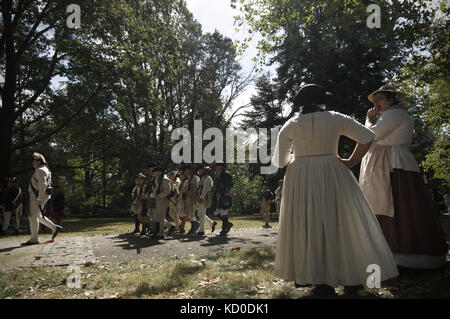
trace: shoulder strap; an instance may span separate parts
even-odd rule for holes
[[[13,201],[14,206],[18,205],[17,204],[17,203],[21,197],[22,193],[21,189],[19,186],[18,189],[19,191],[16,197]]]

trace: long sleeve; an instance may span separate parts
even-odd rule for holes
[[[197,194],[197,191],[199,180],[198,176],[194,175],[193,175],[190,180],[189,182],[190,184],[189,192],[189,196],[193,198],[196,198]]]
[[[375,138],[375,133],[370,129],[358,122],[353,118],[344,114],[340,114],[341,120],[341,127],[340,131],[341,135],[344,135],[359,143],[364,144],[371,142]]]
[[[200,195],[200,199],[205,199],[206,194],[211,190],[213,183],[211,177],[207,176],[206,176],[202,182],[203,184],[202,191]]]
[[[160,189],[161,187],[159,197],[164,198],[165,198],[170,194],[171,190],[171,186],[169,180],[166,178],[164,178],[161,184]]]
[[[288,126],[286,125],[281,129],[277,138],[277,141],[273,157],[272,158],[272,162],[276,167],[281,168],[285,166],[289,163],[291,150],[293,143],[293,139],[289,136],[288,131]]]
[[[375,141],[381,140],[393,131],[400,127],[405,121],[405,120],[409,120],[409,115],[405,110],[396,108],[397,109],[389,109],[383,112],[374,125],[366,122],[366,124],[375,134]]]
[[[38,189],[39,193],[38,198],[39,201],[43,202],[48,199],[47,198],[46,190],[48,186],[49,174],[44,168],[39,168],[37,169],[38,179]]]

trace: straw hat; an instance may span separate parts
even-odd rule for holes
[[[395,94],[397,103],[401,102],[406,96],[406,93],[396,90],[393,86],[385,85],[383,86],[380,87],[380,88],[368,95],[368,100],[372,103],[373,103],[373,99],[375,94],[381,92],[391,92]]]

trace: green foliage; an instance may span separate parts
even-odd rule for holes
[[[239,7],[240,15],[234,18],[237,27],[263,36],[259,43],[257,60],[261,66],[277,65],[276,78],[262,77],[258,83],[258,93],[251,99],[255,110],[248,113],[244,125],[259,123],[275,126],[287,119],[274,117],[280,113],[280,105],[289,103],[302,83],[315,83],[323,85],[337,97],[337,103],[329,108],[355,117],[363,122],[367,111],[371,106],[367,98],[368,93],[386,83],[395,84],[410,95],[406,104],[416,121],[416,132],[412,150],[424,168],[434,172],[433,178],[448,180],[449,87],[449,30],[448,7],[441,0],[441,18],[436,17],[436,8],[428,1],[378,1],[381,11],[381,28],[370,29],[365,25],[370,13],[365,9],[374,1],[354,0],[341,0],[337,1],[315,0],[296,1],[292,0],[232,0],[232,6]],[[344,157],[349,156],[355,144],[344,137],[339,144]],[[241,52],[249,39],[241,44]],[[290,117],[298,110],[292,109]]]
[[[63,185],[69,207],[76,210],[95,205],[128,207],[134,175],[144,170],[149,162],[159,162],[171,169],[176,168],[171,163],[171,149],[175,142],[169,139],[174,128],[186,127],[192,131],[194,119],[203,119],[203,126],[224,126],[226,113],[239,91],[245,87],[232,41],[218,32],[203,34],[200,25],[188,10],[183,0],[143,1],[117,0],[110,1],[98,0],[82,3],[81,29],[71,30],[65,26],[65,16],[60,16],[70,2],[50,3],[43,11],[44,1],[25,2],[22,8],[15,1],[6,1],[8,11],[24,9],[23,19],[18,19],[17,32],[8,32],[2,25],[2,40],[11,34],[18,44],[29,34],[37,36],[17,64],[0,51],[1,70],[16,67],[19,76],[6,83],[18,83],[16,109],[32,94],[44,88],[39,97],[16,118],[7,113],[7,124],[15,127],[13,132],[2,135],[6,152],[0,152],[0,175],[17,174],[25,186],[31,173],[29,158],[32,151],[39,151],[46,156],[52,170],[54,182]],[[58,48],[57,65],[49,69],[52,56],[43,54]],[[32,33],[34,22],[40,28],[49,25],[49,34]],[[51,85],[51,78],[60,79],[59,85]],[[235,88],[228,97],[225,93],[227,87]],[[40,24],[37,16],[40,9],[43,17]],[[57,36],[51,36],[52,29]]]
[[[228,169],[234,178],[233,195],[233,200],[232,213],[237,214],[251,214],[257,212],[260,207],[260,189],[263,178],[260,176],[254,176],[249,170],[249,164],[237,164],[229,167]]]

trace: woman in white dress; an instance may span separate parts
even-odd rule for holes
[[[413,138],[414,121],[400,102],[406,95],[390,86],[383,86],[368,96],[374,107],[367,112],[366,126],[375,132],[374,142],[361,162],[360,185],[376,216],[392,251],[397,265],[410,268],[433,269],[445,266],[448,247],[445,236],[438,217],[438,211],[432,200],[431,193],[425,184],[416,161],[409,148]]]
[[[325,105],[332,100],[332,95],[319,85],[310,84],[302,86],[294,100],[294,107],[302,106],[301,112],[286,122],[280,131],[272,161],[275,166],[282,167],[288,165],[283,184],[278,240],[276,250],[275,273],[287,281],[294,281],[296,286],[315,285],[318,291],[334,295],[334,288],[339,285],[350,286],[365,285],[371,273],[367,267],[374,264],[380,266],[380,282],[396,276],[398,272],[391,252],[375,216],[350,168],[358,163],[367,151],[374,137],[374,133],[350,117],[337,112],[324,111]],[[343,160],[337,155],[339,138],[342,134],[358,142],[357,146],[349,159]]]

